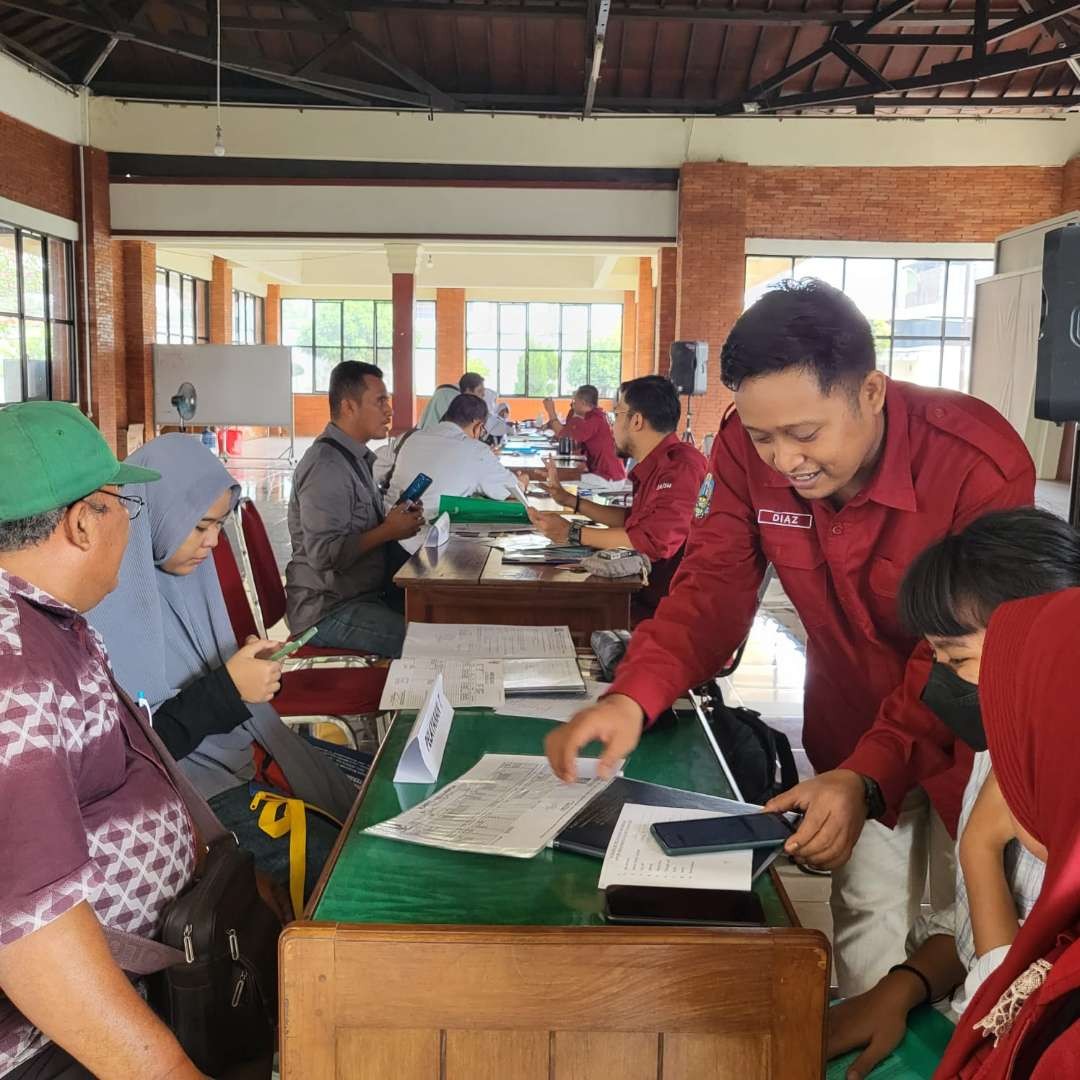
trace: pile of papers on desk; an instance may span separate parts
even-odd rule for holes
[[[586,689],[568,627],[520,627],[485,624],[437,624],[411,623],[408,629],[401,659],[392,661],[380,704],[380,709],[419,709],[437,675],[442,675],[444,692],[452,708],[502,708],[507,695],[585,695]]]
[[[366,828],[366,833],[405,842],[460,851],[530,859],[544,849],[565,824],[575,816],[587,802],[611,782],[596,777],[594,759],[583,759],[578,762],[578,781],[569,785],[555,777],[543,756],[485,754],[476,766],[423,802],[396,817]]]

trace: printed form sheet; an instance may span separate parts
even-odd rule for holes
[[[403,648],[404,658],[437,657],[464,659],[546,659],[573,658],[576,654],[568,626],[533,627],[486,624],[434,624],[413,622],[409,624]]]
[[[596,777],[596,759],[578,759],[578,781],[568,785],[554,776],[545,756],[486,754],[476,766],[420,804],[394,818],[367,828],[367,833],[406,842],[455,850],[527,858],[535,856],[588,801],[611,782]]]
[[[504,675],[502,660],[466,660],[426,657],[394,660],[391,664],[380,702],[380,710],[414,710],[422,707],[437,675],[442,674],[443,690],[452,708],[486,707],[499,709],[505,702],[503,687]]]

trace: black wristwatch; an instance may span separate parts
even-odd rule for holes
[[[568,538],[568,544],[572,546],[581,546],[581,535],[583,527],[583,523],[578,521],[570,522]]]
[[[867,820],[876,820],[884,814],[886,808],[884,798],[878,783],[869,776],[859,774],[864,786],[864,795],[867,811]]]

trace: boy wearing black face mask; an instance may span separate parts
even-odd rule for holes
[[[997,967],[1038,896],[1042,881],[1044,850],[1016,824],[1005,805],[991,771],[978,702],[978,685],[985,632],[995,609],[1004,602],[1080,586],[1080,535],[1061,519],[1033,508],[990,514],[928,548],[909,567],[898,598],[902,622],[931,645],[935,660],[922,700],[961,739],[977,751],[960,818],[956,902],[951,909],[919,920],[909,936],[907,962],[892,969],[874,988],[831,1009],[828,1052],[830,1057],[857,1047],[866,1047],[847,1072],[848,1080],[860,1080],[899,1043],[908,1011],[924,1001],[951,997],[949,1011],[955,1021],[982,981]]]

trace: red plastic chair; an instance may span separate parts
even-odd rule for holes
[[[310,717],[314,721],[324,717],[328,718],[379,713],[380,700],[387,675],[386,667],[345,668],[339,667],[287,671],[283,674],[281,690],[271,703],[282,718]],[[214,559],[227,609],[236,639],[241,642],[258,632],[232,546],[223,531],[214,552]]]
[[[267,530],[254,502],[248,498],[241,498],[237,510],[237,532],[241,547],[240,552],[248,578],[252,583],[257,607],[255,618],[265,629],[274,626],[286,615],[286,595],[279,568]],[[340,648],[305,645],[291,655],[287,667],[310,667],[301,661],[332,660],[337,662],[336,666],[361,666],[373,660],[373,654]]]

